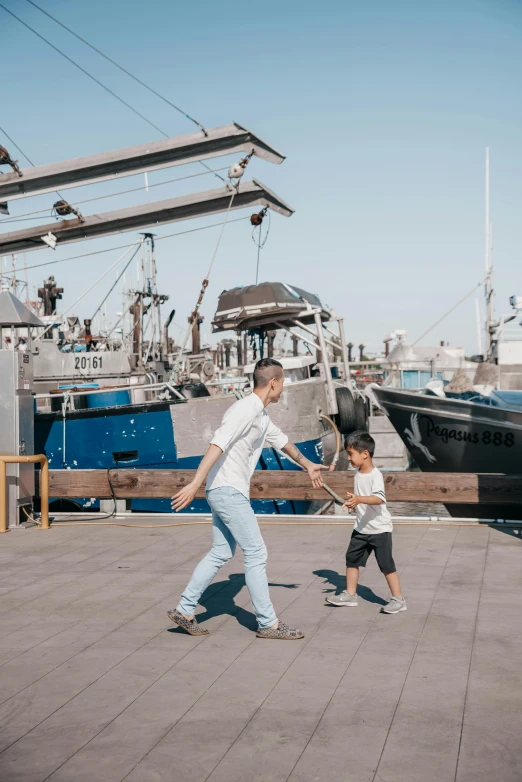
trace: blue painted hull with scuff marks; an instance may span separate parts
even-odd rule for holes
[[[35,452],[47,454],[50,469],[114,469],[118,468],[163,469],[196,469],[203,455],[178,459],[174,426],[172,420],[169,402],[155,402],[70,412],[65,422],[60,414],[38,412],[35,416]],[[312,503],[305,501],[266,501],[253,501],[255,513],[278,514],[307,514]],[[297,466],[282,454],[270,448],[265,448],[256,469],[281,470],[299,470]],[[171,512],[170,501],[166,499],[132,499],[131,510],[137,512]],[[303,454],[313,461],[322,461],[322,442],[320,438],[296,443]],[[185,512],[206,513],[210,510],[206,500],[195,500]],[[99,509],[99,501],[94,498],[78,498],[75,502],[86,510]]]

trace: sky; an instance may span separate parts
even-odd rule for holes
[[[403,328],[413,342],[484,277],[484,157],[489,145],[491,164],[491,214],[497,315],[509,310],[508,297],[522,292],[522,102],[522,3],[511,0],[416,0],[327,0],[321,3],[270,0],[251,6],[235,1],[184,3],[174,0],[88,0],[39,0],[39,5],[209,128],[239,122],[287,156],[280,167],[254,158],[245,176],[258,178],[296,210],[291,219],[272,214],[270,232],[260,256],[260,280],[280,280],[316,293],[344,319],[347,339],[377,352],[388,333]],[[0,68],[3,73],[0,124],[36,166],[152,141],[160,135],[0,8]],[[127,77],[24,0],[0,1],[172,137],[197,130],[188,120]],[[171,297],[164,310],[175,308],[178,327],[183,328],[193,308],[220,233],[218,227],[157,242],[160,289]],[[226,226],[203,306],[203,336],[210,337],[210,323],[221,290],[255,282],[257,251],[248,219]],[[32,291],[51,272],[65,289],[62,311],[71,306],[124,251],[115,251],[28,271]],[[475,295],[484,313],[481,288],[422,340],[426,346],[443,340],[478,353]],[[211,174],[81,206],[88,215],[213,188],[220,184]],[[133,242],[137,232],[26,253],[28,267]],[[143,174],[126,179],[66,191],[72,202],[143,185]],[[90,317],[115,280],[118,265],[72,309],[81,317]],[[12,217],[52,206],[55,197],[51,194],[11,202]],[[220,222],[220,217],[162,226],[154,230],[158,237]],[[150,184],[203,171],[197,164],[151,173]],[[121,286],[107,301],[107,316],[113,322],[122,305]],[[36,225],[34,221],[0,224],[1,232]],[[0,131],[0,140],[24,166],[29,165]],[[235,154],[210,163],[217,169],[239,159]],[[233,218],[250,216],[251,209],[235,212]]]

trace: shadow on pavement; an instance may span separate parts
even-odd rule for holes
[[[204,593],[199,604],[204,606],[205,611],[196,614],[198,623],[202,624],[213,617],[224,615],[235,616],[240,624],[250,630],[256,631],[258,626],[256,618],[254,614],[235,604],[234,599],[245,586],[245,574],[230,574],[227,580],[216,582],[210,585]],[[269,582],[269,588],[277,588],[294,589],[300,585],[292,583],[277,583]],[[180,627],[168,629],[172,633],[185,633]]]
[[[314,571],[314,575],[325,579],[324,583],[333,585],[334,589],[325,589],[324,592],[327,593],[335,592],[335,594],[340,594],[346,587],[346,576],[335,571],[326,569]],[[357,593],[360,597],[368,602],[386,606],[387,601],[375,594],[372,589],[366,586],[359,584],[357,588]]]

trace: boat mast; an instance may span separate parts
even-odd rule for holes
[[[489,193],[490,178],[489,177],[489,146],[486,150],[485,181],[485,286],[486,311],[485,338],[485,356],[486,360],[492,357],[493,335],[492,331],[493,323],[493,303],[494,299],[493,282],[493,270],[491,252],[491,229],[490,216]]]

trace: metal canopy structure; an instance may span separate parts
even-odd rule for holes
[[[52,192],[60,188],[79,186],[211,158],[239,151],[250,153],[270,162],[280,164],[285,160],[284,156],[241,125],[234,123],[223,127],[208,130],[206,135],[200,132],[123,149],[22,170],[20,177],[16,172],[0,173],[0,201],[13,200],[30,195]]]
[[[0,327],[9,326],[43,326],[41,320],[18,299],[9,291],[2,291],[0,294]]]
[[[174,198],[153,203],[85,217],[83,223],[77,218],[24,229],[18,231],[0,234],[0,255],[17,253],[46,248],[47,244],[41,238],[50,232],[56,239],[56,246],[93,238],[113,235],[118,233],[220,213],[228,210],[233,192],[231,186]],[[231,206],[232,210],[257,205],[266,206],[284,216],[291,216],[294,210],[260,182],[254,180],[241,184]]]

